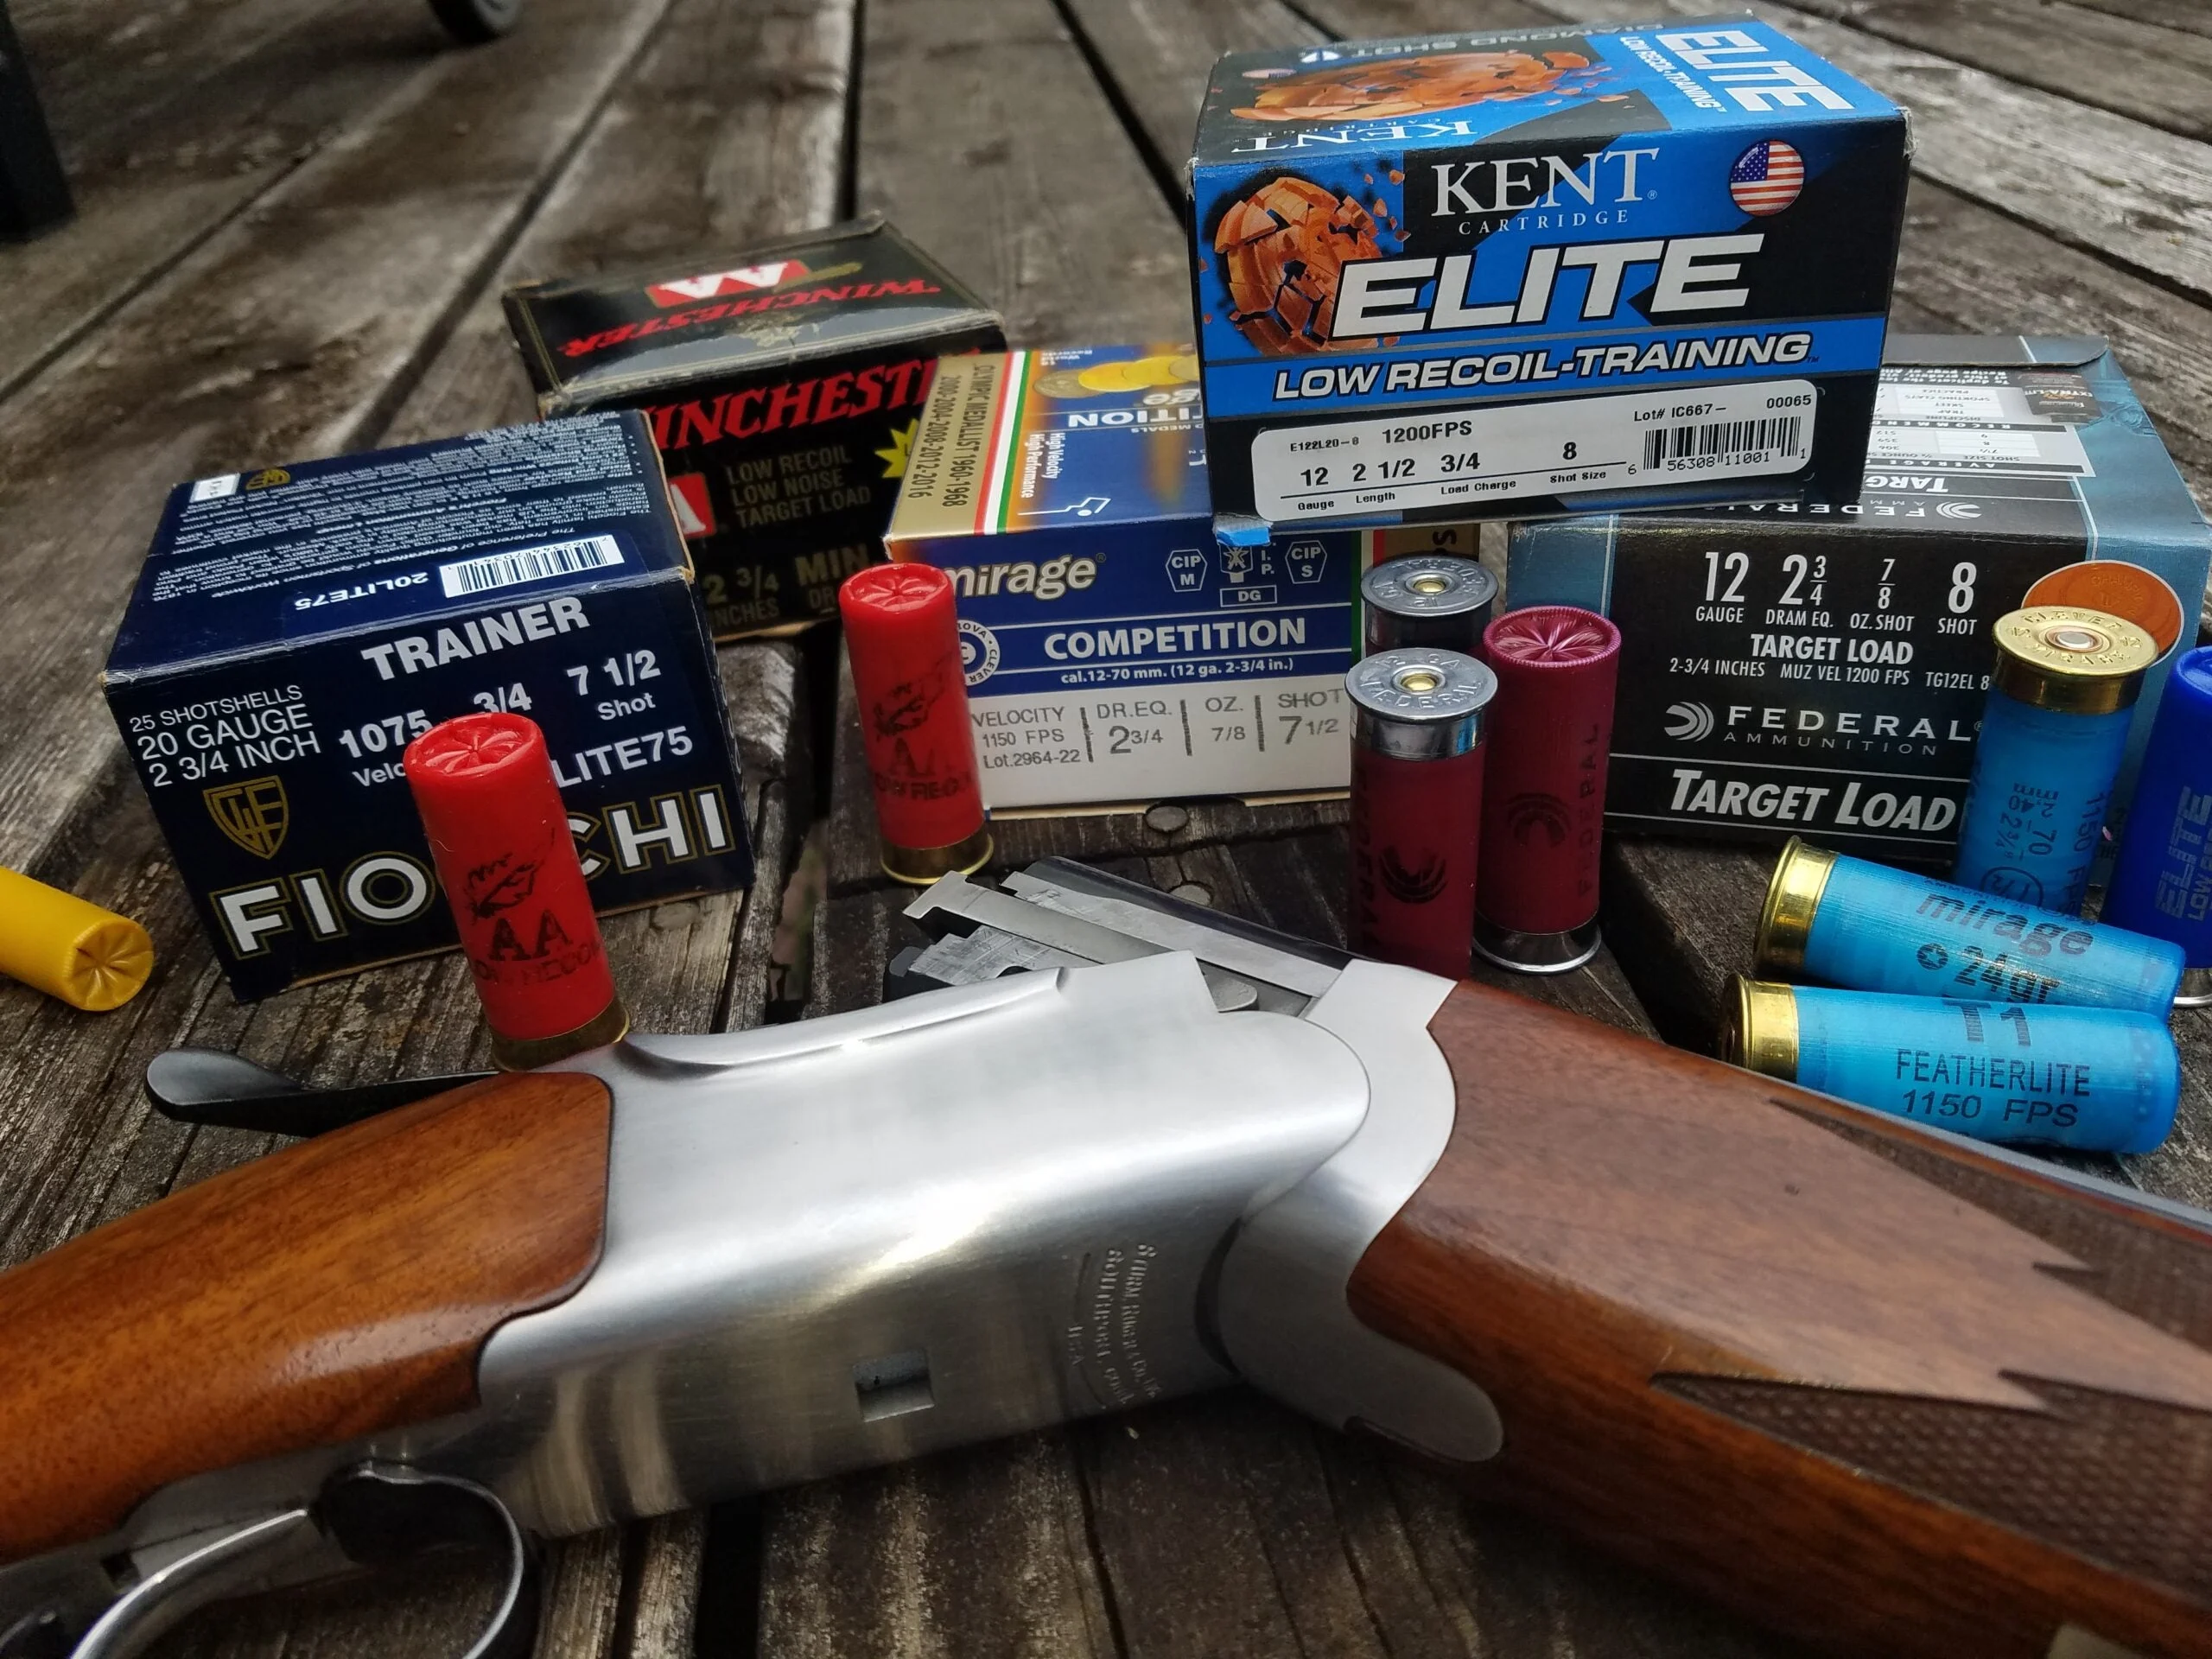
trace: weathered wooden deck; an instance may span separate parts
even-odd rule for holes
[[[149,1117],[137,1085],[147,1058],[175,1043],[217,1044],[326,1084],[486,1062],[465,972],[454,959],[404,964],[241,1007],[221,985],[99,696],[95,677],[167,486],[180,478],[529,418],[531,405],[495,304],[505,281],[695,253],[879,207],[1001,308],[1017,344],[1177,338],[1189,328],[1179,173],[1204,71],[1219,50],[1289,40],[1714,10],[1684,0],[537,0],[514,37],[477,51],[447,48],[419,0],[11,0],[81,207],[73,225],[0,255],[0,861],[144,918],[164,954],[155,983],[123,1013],[93,1018],[0,985],[0,1262],[267,1150],[267,1139]],[[1534,1526],[1478,1513],[1432,1478],[1236,1392],[560,1545],[545,1655],[925,1655],[1726,1656],[1780,1649]],[[1908,329],[2108,334],[2200,495],[2212,480],[2212,12],[2196,0],[1808,0],[1759,10],[1913,109],[1918,149],[1896,316]],[[744,1027],[766,1016],[777,899],[810,821],[828,819],[831,896],[819,912],[812,1011],[873,1001],[900,901],[876,877],[850,720],[817,649],[783,644],[722,652],[763,879],[751,896],[669,906],[610,924],[618,969],[639,1023],[668,1031]],[[1620,842],[1608,863],[1608,955],[1546,993],[1605,1020],[1707,1043],[1722,983],[1746,958],[1766,858],[1662,842]],[[1298,931],[1337,938],[1342,809],[1194,806],[1006,825],[1006,861],[1070,852]],[[489,1589],[460,1569],[401,1588],[355,1586],[202,1617],[169,1649],[206,1655],[458,1653]],[[2212,1201],[2212,1014],[2179,1021],[2190,1073],[2181,1122],[2168,1147],[2120,1172],[2155,1192]]]

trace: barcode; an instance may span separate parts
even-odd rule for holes
[[[1656,429],[1644,434],[1644,467],[1652,468],[1669,460],[1732,456],[1772,450],[1786,455],[1796,454],[1803,417],[1790,416],[1764,419],[1736,421]]]
[[[442,592],[446,597],[458,597],[620,563],[623,556],[613,537],[601,535],[465,560],[438,567]]]

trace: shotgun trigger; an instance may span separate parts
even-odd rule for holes
[[[332,1475],[312,1503],[296,1505],[139,1549],[118,1564],[124,1586],[72,1643],[65,1613],[51,1609],[32,1612],[0,1633],[0,1659],[134,1659],[198,1609],[217,1601],[306,1583],[356,1569],[400,1566],[438,1549],[456,1548],[493,1555],[504,1564],[502,1590],[486,1626],[461,1659],[525,1659],[534,1646],[540,1616],[541,1578],[536,1545],[495,1494],[474,1483],[385,1464],[364,1463]]]

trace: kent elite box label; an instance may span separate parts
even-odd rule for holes
[[[1891,340],[1862,496],[1853,505],[1758,504],[1516,525],[1509,558],[1509,604],[1573,603],[1608,612],[1624,632],[1608,808],[1612,827],[1776,842],[1790,834],[1884,858],[1947,858],[1954,848],[1996,651],[1991,628],[2042,575],[2085,559],[2120,559],[2157,572],[2194,618],[2204,594],[2212,537],[2119,366],[2097,339],[1896,337]],[[2130,744],[2139,756],[2173,652],[2146,677]],[[2123,807],[2134,774],[2132,760],[2116,793]]]
[[[1850,496],[1864,458],[1907,179],[1905,123],[1894,105],[1763,22],[1736,18],[1637,29],[1536,29],[1230,54],[1216,65],[1199,119],[1192,174],[1196,296],[1216,509],[1272,523],[1516,517],[1669,501]]]
[[[949,274],[879,219],[871,219],[796,236],[740,254],[635,277],[532,283],[508,290],[503,302],[546,416],[614,406],[643,410],[664,459],[679,524],[690,547],[710,626],[719,639],[759,632],[835,614],[837,583],[882,555],[880,539],[903,474],[912,433],[939,355],[1003,348],[999,320]]]
[[[1226,548],[1212,534],[1198,365],[1187,345],[1153,344],[991,354],[944,361],[917,437],[913,461],[887,539],[893,558],[932,562],[954,581],[984,798],[993,810],[1344,789],[1348,780],[1350,712],[1342,683],[1353,657],[1352,598],[1360,568],[1380,536],[1339,530],[1294,534],[1259,547]]]
[[[234,991],[242,998],[456,943],[400,761],[406,743],[440,721],[479,709],[521,712],[543,728],[594,905],[606,911],[751,883],[737,769],[711,650],[652,444],[640,415],[609,412],[401,448],[203,479],[174,490],[105,668],[105,694],[184,880]]]

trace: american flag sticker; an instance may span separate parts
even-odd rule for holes
[[[1768,216],[1788,207],[1797,197],[1803,184],[1805,169],[1802,156],[1791,145],[1777,139],[1755,143],[1738,158],[1729,173],[1729,192],[1738,207],[1755,216]]]

